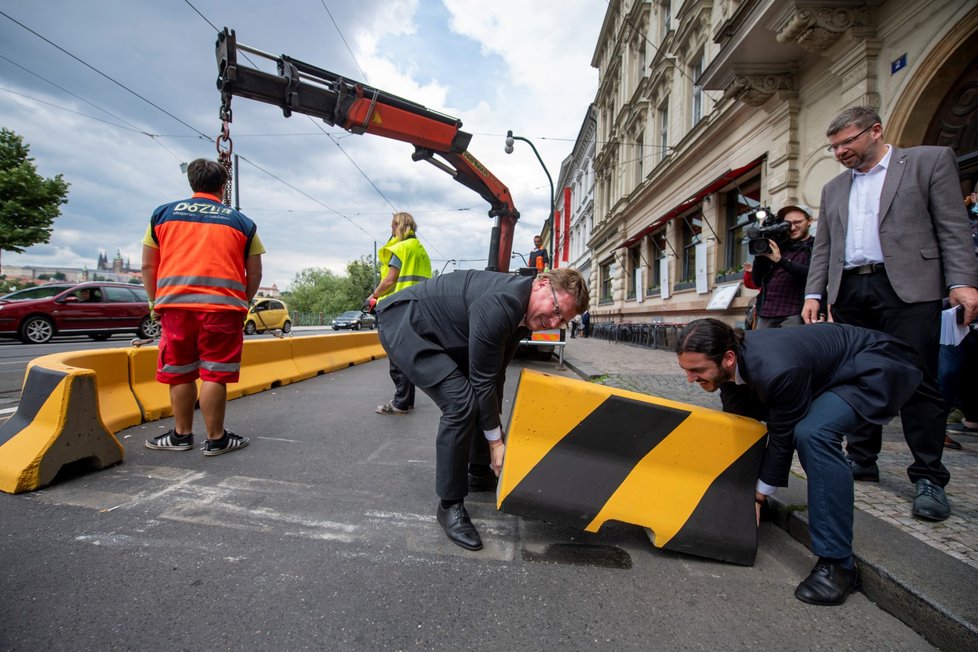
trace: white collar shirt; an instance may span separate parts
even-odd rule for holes
[[[885,262],[879,237],[880,205],[881,194],[893,148],[887,145],[887,152],[876,166],[864,173],[852,169],[852,182],[848,202],[848,222],[845,243],[845,257],[844,268],[848,269],[864,265]]]

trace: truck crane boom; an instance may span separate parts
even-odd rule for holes
[[[372,134],[412,144],[416,148],[411,159],[427,161],[451,175],[453,179],[476,192],[490,204],[489,216],[496,220],[491,232],[487,269],[505,272],[509,270],[515,224],[519,217],[508,188],[467,151],[472,135],[461,130],[462,121],[407,100],[284,55],[276,56],[237,42],[234,30],[225,29],[217,36],[216,55],[219,72],[217,86],[222,96],[221,119],[231,123],[231,98],[238,96],[279,106],[287,118],[295,112],[316,117],[356,134]],[[238,50],[274,61],[277,66],[277,75],[242,65],[238,58]]]

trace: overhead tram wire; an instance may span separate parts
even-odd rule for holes
[[[128,126],[121,125],[76,111],[11,89],[2,88],[1,90],[27,98],[33,101],[51,106],[58,109],[107,124],[111,126],[123,129],[144,135],[150,138],[179,162],[183,160],[180,157],[158,140],[159,134],[153,134],[148,132],[122,117],[114,114],[106,109],[65,88],[0,54],[0,58],[68,94],[121,122]]]
[[[78,57],[14,18],[0,9],[0,15],[1,15],[75,60],[99,75],[110,81],[158,110],[208,140],[212,140],[209,136],[194,127],[135,91]]]
[[[336,30],[347,49],[350,55],[361,74],[365,82],[370,83],[366,73],[362,68],[352,50],[348,44],[336,21],[326,4],[325,0],[321,0],[323,7],[333,24]]]

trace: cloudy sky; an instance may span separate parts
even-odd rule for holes
[[[302,60],[460,118],[473,138],[468,150],[508,186],[521,213],[514,250],[527,253],[532,234],[540,231],[549,209],[549,187],[544,173],[528,145],[518,142],[511,156],[502,151],[507,129],[533,140],[556,182],[561,161],[569,154],[597,85],[597,71],[589,65],[607,5],[605,0],[292,0],[277,3],[252,0],[85,0],[0,0],[0,125],[23,136],[42,176],[62,173],[72,188],[49,243],[18,254],[3,252],[3,264],[94,267],[100,249],[113,257],[117,249],[138,267],[143,231],[155,206],[190,195],[180,162],[216,155],[214,144],[197,133],[215,136],[219,130],[215,29],[234,28],[239,43]],[[303,267],[324,267],[342,273],[348,261],[373,252],[374,241],[386,241],[393,209],[413,212],[435,268],[484,268],[488,251],[488,203],[432,166],[411,161],[412,146],[371,135],[356,136],[299,114],[286,119],[274,105],[235,97],[231,130],[234,152],[240,155],[240,209],[257,222],[266,247],[264,284],[285,288]],[[271,70],[265,61],[251,57],[258,67]]]

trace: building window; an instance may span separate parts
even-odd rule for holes
[[[627,270],[626,299],[636,300],[636,292],[637,290],[635,282],[636,270],[641,269],[641,244],[631,247],[628,251],[628,265]]]
[[[745,184],[742,188],[726,192],[727,238],[725,268],[735,270],[740,269],[749,259],[747,248],[746,230],[753,221],[753,214],[760,206],[760,179],[757,178]]]
[[[652,294],[660,288],[662,283],[661,270],[661,260],[666,259],[666,230],[662,229],[650,237],[650,251],[652,263],[649,270],[647,286],[647,294]]]
[[[664,41],[670,30],[671,25],[671,0],[664,0],[659,4],[660,22],[660,42]]]
[[[606,303],[612,301],[612,276],[614,272],[614,265],[613,260],[602,264],[600,268],[600,290],[599,303]]]
[[[658,159],[660,162],[664,160],[667,154],[669,145],[669,140],[668,127],[669,123],[668,96],[659,106],[657,113],[658,141]]]
[[[636,137],[636,141],[634,147],[635,171],[636,178],[635,183],[637,187],[644,180],[644,132],[639,132]]]
[[[703,113],[703,89],[698,84],[699,79],[702,75],[704,66],[704,53],[701,51],[696,57],[693,64],[690,68],[690,75],[692,86],[691,110],[692,126],[694,126],[702,119]]]
[[[696,276],[696,270],[695,247],[700,243],[703,221],[702,215],[694,214],[682,219],[682,263],[679,275],[678,282],[683,283],[695,282]]]

